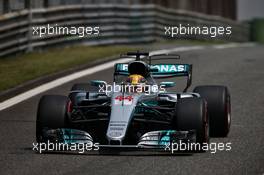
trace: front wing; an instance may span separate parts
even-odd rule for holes
[[[194,130],[186,131],[167,130],[155,131],[148,132],[141,136],[137,144],[133,145],[110,145],[112,144],[106,145],[101,145],[98,143],[94,143],[92,138],[90,134],[84,131],[79,130],[75,129],[63,128],[58,129],[43,129],[43,135],[42,142],[45,143],[49,142],[50,143],[65,145],[74,145],[83,144],[90,145],[92,150],[100,151],[105,149],[110,150],[133,150],[138,151],[136,150],[144,151],[142,150],[155,151],[168,151],[171,145],[179,142],[186,143],[196,143],[196,133]],[[55,151],[56,152],[61,151],[65,152],[69,152],[72,150],[64,150],[58,149],[60,150],[48,150],[43,152]]]

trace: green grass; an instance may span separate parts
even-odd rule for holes
[[[86,64],[94,60],[101,58],[117,55],[128,51],[135,50],[135,48],[129,47],[107,46],[101,46],[97,47],[89,46],[76,46],[74,47],[65,48],[61,49],[53,49],[40,53],[30,53],[19,56],[13,57],[4,58],[0,58],[0,92],[16,86],[25,82],[35,79],[39,77],[71,68],[79,65]]]
[[[256,41],[260,43],[264,43],[264,19],[259,19],[261,18],[252,20],[250,24],[251,24],[251,39],[254,41]]]
[[[115,55],[129,51],[134,51],[138,49],[134,46],[82,46],[74,46],[74,47],[51,49],[40,53],[38,52],[29,53],[14,57],[0,58],[0,92],[16,86],[28,81],[38,78],[42,76],[47,75],[71,68],[79,65],[86,64],[97,59],[98,59]],[[153,45],[160,44],[168,44],[191,45],[208,45],[212,44],[227,43],[222,41],[214,41],[178,40],[173,40],[169,41],[165,40],[157,43],[153,43]],[[136,46],[140,48],[140,45]]]

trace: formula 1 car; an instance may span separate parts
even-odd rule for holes
[[[179,55],[149,55],[149,53],[137,52],[133,52],[120,56],[135,59],[128,63],[119,63],[114,66],[114,80],[111,86],[104,81],[98,80],[92,80],[91,82],[74,84],[68,96],[52,95],[45,95],[41,98],[38,106],[36,126],[36,134],[37,142],[82,143],[99,143],[99,148],[126,148],[126,147],[138,149],[163,149],[167,146],[173,143],[184,142],[192,142],[200,144],[208,143],[210,137],[226,137],[229,132],[231,120],[231,110],[230,95],[227,87],[214,85],[198,86],[194,88],[193,92],[186,92],[192,83],[192,65],[176,63],[170,64],[151,64],[155,60],[174,59],[179,59]],[[167,82],[156,83],[157,78],[187,77],[187,84],[185,88],[182,92],[176,92],[167,90],[175,85],[175,82]]]

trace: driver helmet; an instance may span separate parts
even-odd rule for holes
[[[127,80],[127,82],[133,85],[138,85],[139,84],[146,83],[146,79],[141,75],[137,74],[133,74],[129,76]]]

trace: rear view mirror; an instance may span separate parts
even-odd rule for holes
[[[168,88],[176,86],[176,83],[174,82],[161,82],[160,85],[161,86],[165,87],[163,88]]]
[[[159,72],[159,69],[154,67],[153,67],[149,69],[151,70],[149,71],[154,72]]]
[[[104,81],[100,80],[92,80],[90,81],[92,86],[98,86],[96,87],[101,86],[108,84]]]

